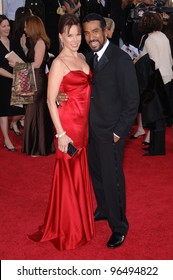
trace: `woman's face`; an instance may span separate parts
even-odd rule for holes
[[[24,31],[27,36],[27,26],[25,21],[24,27]]]
[[[65,47],[71,50],[72,51],[76,51],[78,50],[81,43],[81,32],[79,26],[75,25],[74,25],[70,28],[69,32],[67,28],[65,28],[64,33],[60,34],[59,37],[60,35],[60,40],[61,40],[64,46]]]
[[[24,27],[24,31],[27,37],[29,37],[28,30],[26,22],[25,21]]]
[[[3,20],[0,24],[0,36],[3,37],[8,37],[10,32],[10,26],[9,21],[5,19],[6,20]]]

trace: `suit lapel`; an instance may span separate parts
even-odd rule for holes
[[[104,69],[104,67],[108,62],[109,61],[105,53],[104,53],[101,58],[98,62],[94,70],[94,72],[95,74],[101,70],[103,67]]]
[[[90,66],[92,70],[94,75],[95,75],[101,70],[105,67],[111,58],[112,52],[112,44],[110,41],[109,45],[102,56],[100,60],[99,60],[95,69],[93,69],[93,55],[94,55],[91,51],[87,56],[87,61]]]
[[[98,62],[96,68],[94,70],[94,74],[96,74],[102,70],[107,64],[111,58],[111,54],[112,46],[111,42],[110,42],[107,48]]]

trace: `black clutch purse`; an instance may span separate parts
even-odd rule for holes
[[[71,156],[71,157],[75,157],[74,156],[78,151],[78,149],[70,142],[68,145],[68,147],[67,154]]]

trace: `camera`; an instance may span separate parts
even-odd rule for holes
[[[155,0],[154,3],[157,7],[160,7],[165,5],[167,1],[168,0]]]
[[[141,17],[142,17],[146,10],[147,11],[148,11],[160,13],[162,14],[163,13],[167,14],[169,16],[172,12],[173,14],[173,7],[171,7],[165,6],[165,5],[167,1],[165,0],[155,0],[154,3],[154,5],[146,5],[143,3],[142,3],[136,8],[132,9],[128,20],[126,21],[129,22],[138,22]]]

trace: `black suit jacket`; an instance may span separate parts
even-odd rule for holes
[[[98,137],[104,141],[112,141],[114,132],[122,138],[127,136],[134,121],[137,114],[139,102],[139,97],[138,86],[135,69],[132,61],[129,55],[110,42],[105,52],[98,63],[93,73],[90,112],[90,125]],[[93,53],[89,53],[87,57],[87,61],[92,68]]]
[[[159,69],[155,70],[155,64],[153,60],[152,61],[147,53],[137,61],[135,65],[137,76],[139,86],[139,90],[141,101],[141,109],[143,126],[150,128],[152,124],[159,120],[171,115],[170,100],[168,99],[169,93],[167,96],[166,86],[164,85]]]

